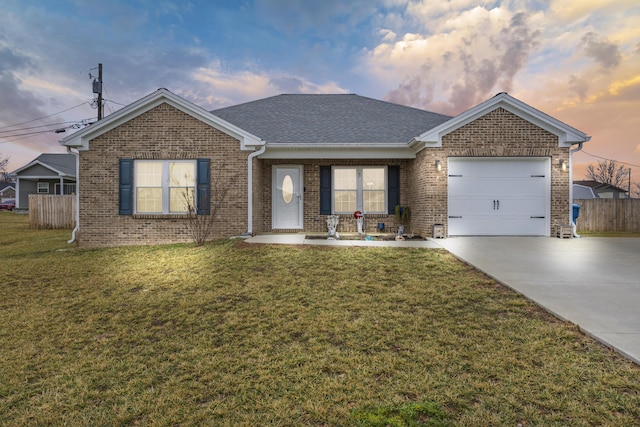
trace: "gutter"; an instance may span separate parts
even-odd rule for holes
[[[76,225],[72,231],[71,239],[66,242],[69,244],[75,243],[77,231],[79,230],[79,214],[80,210],[79,199],[79,153],[77,150],[74,152],[71,147],[67,146],[67,153],[72,154],[76,157],[76,188],[75,195],[76,199],[75,214]]]
[[[254,158],[262,154],[266,151],[266,143],[257,151],[252,152],[248,157],[248,173],[247,177],[248,183],[248,194],[248,214],[247,231],[243,235],[243,237],[253,237],[253,172],[252,163]]]

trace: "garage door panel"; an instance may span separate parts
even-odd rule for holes
[[[550,194],[550,162],[548,158],[451,158],[449,162],[449,203],[449,235],[548,235],[549,223],[548,217]]]
[[[521,218],[503,218],[500,222],[488,217],[479,217],[474,221],[472,225],[465,224],[464,218],[450,218],[449,221],[450,234],[455,235],[451,233],[451,230],[461,229],[466,232],[462,235],[477,236],[486,236],[509,235],[517,236],[530,235],[532,234],[521,231],[527,229],[544,227],[545,223],[545,218],[540,219],[530,218],[525,219]]]
[[[457,214],[466,216],[474,214],[474,213],[480,215],[484,213],[488,214],[494,209],[493,200],[486,198],[463,198],[459,199],[454,199],[449,201],[449,209]]]
[[[496,210],[500,217],[511,216],[516,216],[524,218],[528,218],[532,216],[538,216],[545,215],[544,209],[539,208],[541,203],[539,200],[500,200],[499,205]]]

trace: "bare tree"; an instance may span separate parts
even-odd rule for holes
[[[586,176],[590,179],[602,183],[613,185],[617,187],[625,189],[628,188],[630,169],[626,168],[614,160],[604,160],[598,162],[597,168],[590,164],[587,168]]]
[[[10,181],[8,172],[6,169],[8,165],[9,159],[8,155],[6,158],[0,151],[0,182],[8,182]]]
[[[223,185],[217,173],[210,183],[210,190],[208,200],[200,201],[204,206],[210,206],[210,210],[209,214],[205,214],[199,213],[193,190],[191,189],[182,193],[187,214],[188,222],[187,226],[192,239],[197,246],[203,246],[215,230],[218,224],[218,216],[226,200],[230,187],[229,185]],[[227,182],[232,183],[236,182],[239,174],[236,174]],[[225,165],[221,166],[220,170],[225,170]]]

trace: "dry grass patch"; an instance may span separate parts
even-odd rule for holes
[[[184,245],[61,251],[70,232],[29,231],[15,214],[1,215],[0,222],[12,230],[0,237],[1,312],[0,337],[0,425],[11,425],[351,425],[640,425],[640,368],[566,325],[441,250],[259,246],[223,241],[200,247]]]

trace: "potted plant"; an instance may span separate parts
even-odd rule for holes
[[[399,224],[397,236],[402,237],[404,233],[404,229],[406,225],[410,222],[411,216],[411,211],[409,206],[403,205],[397,205],[395,208],[395,219],[397,224]]]

